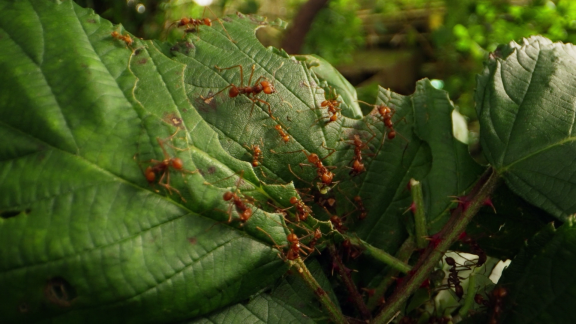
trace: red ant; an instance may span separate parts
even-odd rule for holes
[[[239,216],[240,221],[242,225],[249,220],[253,213],[252,209],[246,205],[250,202],[254,200],[253,199],[244,195],[241,197],[241,193],[238,188],[243,178],[243,170],[240,175],[236,184],[236,189],[233,191],[228,191],[223,194],[223,199],[230,202],[227,213],[228,213],[229,217],[227,222],[230,223],[232,220],[232,206],[234,205]],[[218,180],[217,182],[228,179],[234,175]],[[203,184],[211,184],[206,182]],[[216,183],[212,183],[213,186]]]
[[[316,228],[312,234],[314,235],[308,244],[310,248],[314,249],[318,241],[318,240],[322,238],[322,233],[320,229],[321,228]]]
[[[354,134],[352,142],[352,145],[354,145],[354,158],[350,163],[352,164],[352,168],[349,174],[352,176],[356,176],[366,171],[364,164],[362,162],[362,151],[368,148],[369,143],[376,135],[374,134],[370,139],[365,142],[363,142],[358,134]]]
[[[169,28],[175,24],[177,25],[177,28],[185,26],[187,27],[185,30],[186,33],[190,33],[198,31],[199,33],[199,26],[203,25],[208,27],[212,26],[212,20],[206,17],[199,19],[185,17],[178,20],[171,24],[168,28]],[[230,41],[235,42],[231,37],[222,23],[219,18],[217,19],[220,24],[225,32]],[[205,7],[202,16],[206,15],[205,14],[205,10],[208,8],[212,13],[215,16],[213,11],[209,7]]]
[[[508,292],[504,287],[496,287],[492,292],[490,296],[489,300],[485,300],[483,296],[479,294],[475,295],[474,299],[477,304],[485,306],[492,309],[492,313],[490,319],[488,323],[491,324],[497,324],[500,316],[503,310],[503,299],[507,296]]]
[[[122,35],[118,32],[117,31],[113,31],[111,34],[112,37],[119,40],[124,41],[129,47],[133,44],[133,40],[128,34],[124,35]]]
[[[255,68],[255,63],[252,67],[252,71],[248,82],[248,86],[244,86],[243,69],[241,65],[236,65],[226,68],[221,68],[216,65],[215,68],[219,71],[236,68],[240,68],[240,87],[232,83],[213,95],[206,98],[199,96],[207,103],[218,94],[230,88],[228,95],[230,98],[234,98],[241,94],[245,94],[253,103],[250,114],[251,117],[255,103],[258,102],[262,103],[268,106],[269,115],[272,117],[271,105],[267,101],[254,97],[262,92],[265,94],[271,94],[276,92],[276,90],[270,81],[268,81],[266,77],[262,76],[256,80],[253,86],[250,86]]]
[[[320,191],[324,191],[330,187],[333,183],[334,174],[328,169],[332,167],[327,167],[323,165],[322,161],[333,154],[336,150],[332,149],[328,149],[333,151],[321,159],[320,159],[318,155],[314,153],[309,153],[304,150],[295,151],[289,152],[282,152],[285,153],[294,153],[301,152],[305,154],[307,158],[308,162],[312,163],[316,168],[317,174],[316,178],[320,179],[322,183]],[[299,177],[294,173],[289,165],[290,171],[299,179],[306,182]],[[299,163],[301,167],[308,164]]]
[[[251,208],[246,206],[247,198],[242,198],[236,193],[229,191],[223,194],[223,199],[226,201],[231,201],[231,203],[228,212],[229,216],[228,223],[230,223],[232,219],[232,215],[231,210],[232,204],[235,205],[237,212],[238,212],[240,221],[244,224],[245,222],[249,220],[253,213]]]
[[[337,231],[341,233],[345,233],[348,229],[344,224],[344,220],[348,215],[341,217],[334,215],[331,214],[325,206],[324,209],[329,216],[330,214],[330,219],[329,219],[333,226]]]
[[[195,174],[198,170],[190,171],[183,168],[183,161],[179,158],[171,158],[164,147],[165,142],[175,136],[178,130],[172,135],[164,140],[156,138],[162,150],[164,156],[164,160],[158,160],[152,159],[147,162],[154,164],[146,168],[143,173],[150,186],[155,182],[157,174],[162,173],[157,183],[167,189],[170,194],[175,191],[185,203],[186,201],[178,190],[170,186],[170,168],[183,173]]]
[[[459,240],[463,243],[469,245],[472,253],[478,256],[478,259],[475,264],[477,266],[482,266],[487,260],[487,256],[486,252],[482,250],[478,243],[464,232],[460,235],[460,236]]]
[[[326,108],[328,112],[329,116],[322,116],[313,123],[316,124],[320,120],[325,119],[323,118],[328,118],[327,124],[334,122],[338,120],[338,116],[341,114],[340,101],[337,100],[337,95],[333,87],[329,86],[330,90],[329,99],[327,98],[321,103],[318,109],[322,109]]]
[[[358,100],[358,102],[364,103],[365,104],[376,108],[378,113],[382,119],[384,123],[384,124],[388,129],[388,135],[387,135],[390,140],[394,139],[396,135],[396,131],[394,129],[394,125],[392,121],[392,118],[396,111],[392,108],[385,105],[373,105],[363,101]]]
[[[290,229],[290,234],[287,235],[287,240],[289,244],[289,248],[285,255],[283,252],[282,259],[292,261],[300,258],[300,252],[306,256],[310,253],[314,251],[314,249],[307,246],[300,242],[300,238]],[[270,235],[261,228],[257,226],[257,229],[261,231],[269,237],[273,241],[276,248],[281,251],[284,246],[279,246]],[[308,252],[306,254],[305,248]]]
[[[258,167],[262,161],[263,157],[262,152],[262,150],[259,145],[255,144],[249,146],[244,145],[246,148],[252,151],[252,161],[251,163],[253,167]],[[262,140],[261,138],[261,142],[262,146],[264,146]]]
[[[305,221],[312,212],[312,211],[303,201],[298,199],[298,198],[294,196],[290,198],[290,202],[296,209],[297,210],[296,215],[296,220],[299,221]]]
[[[288,143],[290,139],[289,135],[285,132],[280,124],[276,124],[278,125],[275,125],[275,128],[278,132],[281,138],[284,143]]]

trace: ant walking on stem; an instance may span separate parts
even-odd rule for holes
[[[179,190],[178,190],[170,185],[170,169],[173,169],[179,172],[184,173],[193,174],[197,172],[197,170],[191,171],[184,169],[182,159],[171,157],[167,152],[164,145],[167,141],[172,139],[177,134],[180,129],[179,128],[176,132],[167,138],[162,140],[157,137],[156,139],[162,150],[164,158],[163,160],[158,160],[152,159],[145,162],[153,164],[147,167],[143,172],[146,179],[150,185],[153,185],[158,174],[162,174],[161,175],[157,183],[168,190],[170,194],[174,191],[179,195],[182,201],[186,202]]]
[[[262,92],[267,95],[276,93],[276,90],[271,82],[266,77],[260,76],[251,87],[252,80],[256,65],[252,64],[252,69],[247,86],[244,86],[243,68],[240,64],[225,68],[221,68],[216,65],[215,67],[219,72],[230,69],[239,68],[240,70],[240,87],[232,83],[216,93],[210,96],[205,98],[201,96],[200,97],[205,103],[209,103],[214,97],[226,90],[229,89],[228,94],[229,98],[234,98],[241,94],[243,94],[252,101],[252,105],[249,118],[251,118],[254,106],[257,101],[268,106],[268,110],[270,117],[273,117],[270,103],[262,99],[254,97]],[[278,69],[284,64],[282,64]]]

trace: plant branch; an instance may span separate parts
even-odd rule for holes
[[[353,282],[348,269],[344,265],[338,252],[333,244],[328,247],[328,249],[333,261],[333,267],[335,267],[343,281],[350,295],[350,298],[360,313],[363,319],[371,319],[371,314],[366,305],[354,282]]]
[[[426,216],[424,210],[424,204],[421,183],[413,179],[410,180],[411,188],[411,192],[413,200],[413,210],[415,222],[415,236],[417,247],[420,249],[425,249],[429,242],[425,239],[428,237]]]
[[[350,240],[351,244],[362,248],[365,253],[373,258],[386,264],[393,268],[398,270],[404,273],[408,273],[412,268],[411,266],[389,254],[382,250],[377,248],[362,240],[356,237],[345,236]]]
[[[394,281],[396,276],[401,272],[396,269],[391,267],[387,272],[384,278],[376,288],[373,295],[369,297],[367,305],[370,311],[372,311],[381,304],[381,298],[385,293],[386,291]],[[410,258],[412,254],[416,249],[416,247],[413,237],[407,238],[398,251],[396,255],[396,258],[406,263]]]
[[[395,315],[408,298],[420,285],[434,268],[451,245],[456,241],[458,237],[465,229],[468,224],[497,186],[499,178],[498,174],[490,167],[480,179],[472,190],[470,194],[462,198],[465,204],[461,204],[453,211],[450,219],[437,235],[440,240],[436,243],[430,243],[427,249],[420,257],[414,268],[414,273],[405,280],[403,284],[399,287],[389,300],[383,311],[375,318],[373,323],[388,323]]]
[[[339,307],[336,306],[329,297],[327,293],[320,286],[316,280],[313,276],[309,271],[301,258],[297,258],[296,260],[290,262],[291,266],[295,268],[298,274],[315,294],[318,298],[320,302],[328,313],[329,316],[333,322],[341,324],[348,323],[344,317]]]

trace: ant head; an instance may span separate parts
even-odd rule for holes
[[[171,164],[175,169],[180,170],[183,168],[183,161],[179,158],[174,158],[171,160]]]
[[[298,203],[298,201],[299,201],[297,197],[294,196],[290,198],[290,204],[294,205]]]
[[[353,196],[353,200],[358,203],[359,202],[363,201],[361,200],[363,199],[359,196],[355,196],[354,198]]]
[[[111,34],[112,37],[115,38],[119,38],[120,36],[120,35],[117,31],[113,31]]]
[[[212,24],[211,19],[207,18],[203,18],[203,24],[207,26],[211,26]]]
[[[387,136],[388,138],[389,139],[391,140],[395,138],[396,134],[397,133],[393,130],[392,129],[390,132],[389,131]]]
[[[333,173],[328,171],[322,174],[321,179],[322,183],[327,184],[325,185],[330,185],[332,182],[334,175]]]

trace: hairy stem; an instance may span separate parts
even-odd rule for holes
[[[469,195],[463,198],[468,203],[459,205],[452,213],[451,218],[443,228],[437,235],[440,239],[437,244],[430,244],[426,250],[421,256],[416,264],[414,273],[406,279],[402,285],[396,291],[389,300],[382,312],[375,318],[373,323],[388,323],[395,315],[411,294],[415,292],[423,281],[425,280],[448,249],[457,239],[459,235],[463,232],[472,218],[483,205],[485,201],[495,189],[498,183],[499,176],[491,167],[480,179]],[[466,210],[462,206],[467,206]]]
[[[400,273],[397,269],[390,267],[384,278],[380,283],[375,289],[373,295],[369,297],[367,305],[370,311],[372,311],[382,304],[383,299],[382,298],[387,290],[394,281],[395,279]],[[406,263],[410,258],[413,252],[416,250],[416,246],[413,237],[407,238],[398,251],[396,255],[396,258]]]
[[[290,262],[292,266],[313,292],[314,292],[325,309],[327,311],[330,318],[334,323],[347,323],[339,307],[336,306],[329,297],[327,293],[320,286],[316,280],[309,271],[301,258],[295,260]]]
[[[408,273],[412,268],[411,266],[389,254],[384,251],[373,246],[367,243],[356,237],[347,236],[351,243],[351,244],[362,248],[365,254],[371,256],[371,257],[388,265],[393,268],[398,270],[404,273]]]
[[[415,222],[415,236],[417,247],[420,249],[425,249],[429,242],[425,239],[428,237],[426,216],[424,210],[424,205],[422,189],[421,183],[413,179],[410,180],[411,188],[411,192],[413,200],[413,210]]]
[[[350,273],[343,263],[338,251],[336,249],[334,245],[330,245],[328,249],[333,261],[333,267],[335,267],[343,281],[350,295],[350,298],[360,313],[363,319],[371,319],[371,314],[366,305],[363,299],[351,277]]]

